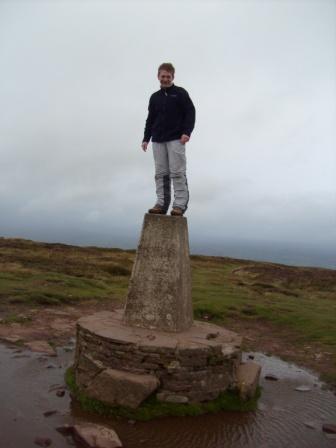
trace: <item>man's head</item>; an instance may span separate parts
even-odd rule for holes
[[[170,87],[173,83],[175,70],[174,66],[170,63],[164,63],[159,66],[158,71],[158,78],[160,82],[161,87]]]

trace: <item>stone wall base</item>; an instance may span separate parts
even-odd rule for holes
[[[216,399],[221,392],[237,387],[238,371],[241,361],[241,337],[235,333],[213,324],[195,321],[190,329],[174,334],[161,331],[127,326],[122,319],[122,310],[114,312],[101,312],[80,319],[77,324],[77,342],[74,368],[76,385],[88,396],[113,406],[126,406],[135,409],[153,393],[159,401],[174,403],[200,403]]]

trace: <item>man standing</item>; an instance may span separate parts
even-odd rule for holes
[[[142,149],[146,152],[150,139],[152,139],[153,152],[155,164],[155,176],[157,200],[155,206],[149,209],[149,213],[160,214],[167,214],[171,199],[171,179],[174,187],[174,200],[171,215],[176,216],[182,216],[188,207],[189,194],[186,173],[186,164],[185,145],[189,140],[195,124],[195,107],[186,90],[173,84],[175,69],[171,63],[162,63],[158,69],[158,79],[160,83],[160,90],[152,94],[149,101],[148,112],[142,145]]]

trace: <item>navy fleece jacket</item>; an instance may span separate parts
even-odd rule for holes
[[[148,112],[145,128],[143,142],[149,142],[151,138],[153,142],[164,142],[179,139],[184,134],[190,136],[194,128],[195,122],[195,107],[186,90],[173,84],[172,86],[165,88],[160,88],[160,90],[152,94],[149,101]]]

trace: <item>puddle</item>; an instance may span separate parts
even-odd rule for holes
[[[64,386],[64,374],[66,367],[72,364],[73,354],[68,347],[57,349],[58,356],[53,358],[23,350],[19,352],[15,349],[0,345],[0,446],[8,448],[35,447],[34,441],[35,437],[47,437],[52,439],[52,448],[64,448],[73,445],[71,440],[58,433],[55,428],[66,423],[71,424],[80,421],[94,422],[112,426],[117,432],[124,446],[128,448],[170,448],[174,447],[187,448],[276,448],[287,447],[296,448],[336,447],[336,439],[322,432],[322,424],[336,422],[336,397],[333,392],[323,389],[317,377],[310,372],[276,358],[254,353],[254,360],[262,365],[261,387],[263,388],[257,411],[248,413],[226,412],[196,417],[164,418],[148,422],[129,423],[123,420],[107,419],[85,413],[76,404],[72,404],[67,390],[62,398],[57,395],[57,391]],[[278,381],[264,379],[267,374],[276,376]],[[45,411],[58,411],[47,417],[43,415]],[[302,391],[295,389],[303,385]]]

